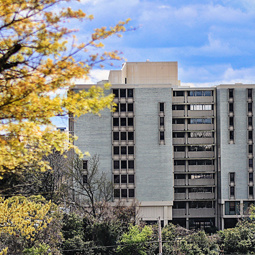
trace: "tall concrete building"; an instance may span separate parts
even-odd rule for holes
[[[115,94],[116,111],[103,110],[100,117],[90,114],[85,115],[70,121],[69,130],[80,138],[74,143],[83,151],[89,151],[91,155],[98,154],[100,158],[100,171],[107,173],[114,186],[114,201],[122,201],[127,204],[137,201],[139,206],[138,217],[149,223],[153,223],[160,217],[164,224],[171,222],[192,229],[216,227],[220,229],[232,226],[239,218],[247,215],[249,204],[254,203],[253,160],[253,98],[255,85],[236,84],[202,88],[186,88],[179,85],[177,62],[129,62],[124,64],[121,70],[110,71],[109,81],[112,85],[110,93]],[[77,85],[74,90],[88,89],[93,85]],[[88,159],[84,158],[85,164]]]

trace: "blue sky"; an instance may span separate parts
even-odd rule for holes
[[[136,27],[134,31],[128,32],[121,38],[113,37],[105,41],[105,50],[120,50],[128,61],[165,61],[178,61],[179,69],[179,77],[182,85],[201,86],[207,86],[225,83],[255,83],[255,0],[152,0],[81,0],[80,3],[68,2],[74,8],[79,8],[88,14],[94,14],[94,20],[80,23],[76,22],[75,27],[79,28],[78,37],[81,42],[87,40],[94,28],[104,26],[111,26],[122,20],[131,18],[130,26]],[[89,82],[95,82],[108,77],[108,65],[104,70],[93,70]],[[120,69],[122,63],[116,61],[114,68]]]

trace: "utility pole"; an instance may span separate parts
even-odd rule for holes
[[[159,255],[162,255],[162,242],[161,229],[161,225],[160,216],[158,219],[158,233],[159,247]]]

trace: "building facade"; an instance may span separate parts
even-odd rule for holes
[[[104,110],[100,117],[91,114],[87,114],[76,119],[70,118],[69,130],[79,137],[75,144],[83,151],[89,151],[91,155],[98,154],[100,158],[100,171],[105,172],[114,185],[114,201],[122,201],[127,204],[137,201],[139,209],[138,214],[139,218],[149,223],[153,223],[160,217],[164,225],[170,222],[192,229],[215,227],[220,229],[234,225],[238,218],[247,216],[249,204],[254,203],[253,141],[254,109],[253,101],[255,85],[234,84],[202,88],[194,88],[182,87],[178,79],[178,67],[177,62],[129,62],[124,64],[121,70],[110,71],[109,81],[112,85],[111,91],[106,92],[115,94],[114,101],[117,105],[115,111]],[[93,85],[77,85],[74,90],[88,89]]]

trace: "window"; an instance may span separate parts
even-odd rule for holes
[[[212,94],[212,91],[205,91],[196,90],[192,91],[188,91],[188,96],[212,96],[213,92]]]
[[[119,147],[118,146],[114,146],[113,149],[114,156],[115,155],[119,155]]]
[[[252,186],[250,187],[249,188],[249,196],[253,196],[253,186]]]
[[[253,131],[248,131],[248,139],[251,140],[253,139]]]
[[[129,189],[129,197],[132,198],[135,196],[134,189]]]
[[[234,186],[230,186],[230,197],[234,197],[235,195],[235,187]]]
[[[174,165],[185,165],[185,160],[174,160]]]
[[[114,183],[118,183],[116,184],[120,183],[120,179],[119,175],[114,175]]]
[[[127,161],[125,160],[121,160],[121,169],[126,169],[127,167]]]
[[[229,138],[230,140],[234,140],[234,131],[230,131],[229,134]]]
[[[174,146],[174,151],[177,152],[185,152],[185,146]]]
[[[232,98],[233,98],[234,94],[234,90],[233,89],[229,89],[228,93],[229,91],[229,99]]]
[[[134,146],[128,146],[128,154],[133,155],[134,153]]]
[[[229,117],[229,124],[230,126],[234,126],[234,118],[233,117]]]
[[[173,132],[173,138],[184,138],[185,137],[185,133],[183,132]]]
[[[214,165],[214,160],[188,160],[188,165]]]
[[[126,126],[126,118],[121,118],[120,120],[121,126]]]
[[[189,110],[193,110],[191,111],[196,110],[212,110],[212,105],[208,105],[200,104],[195,105],[191,104],[193,105],[189,105]]]
[[[234,107],[233,103],[229,103],[229,112],[234,112]]]
[[[122,112],[126,112],[126,104],[122,103],[121,105],[120,103],[120,111]]]
[[[114,141],[119,140],[119,132],[113,132],[113,140],[116,140]]]
[[[195,208],[193,209],[204,208],[213,208],[215,207],[214,202],[210,201],[193,201],[189,202],[189,208]]]
[[[213,124],[213,119],[209,118],[190,118],[192,119],[188,119],[188,124]]]
[[[173,119],[172,122],[174,124],[185,124],[185,119],[181,119],[177,118],[175,119]]]
[[[248,112],[252,112],[252,103],[248,103]]]
[[[233,182],[231,183],[235,182],[235,173],[231,172],[233,173],[229,173],[229,177],[230,183]]]
[[[174,177],[174,179],[185,179],[185,175],[183,174],[175,174]]]
[[[164,103],[159,103],[159,106],[160,110],[159,108],[160,112],[164,112]]]
[[[193,146],[188,146],[188,151],[214,151],[214,146],[212,145],[197,145]]]
[[[127,154],[127,150],[126,146],[121,146],[121,153],[122,155],[126,155]]]
[[[130,184],[134,184],[135,180],[134,182],[134,175],[128,175],[128,181]]]
[[[252,89],[248,89],[248,98],[252,98]]]
[[[83,168],[81,169],[85,170],[88,170],[88,161],[87,160],[83,160],[82,162],[83,164]]]
[[[175,97],[184,96],[184,91],[173,91],[173,96]]]
[[[119,161],[116,161],[115,159],[114,164],[114,169],[119,169]]]
[[[185,105],[172,105],[172,110],[184,110],[185,109]]]
[[[189,188],[189,192],[192,193],[210,193],[214,192],[214,189],[211,187],[192,187],[194,188]]]
[[[253,159],[249,159],[249,167],[253,167]]]
[[[121,138],[122,142],[124,140],[126,140],[126,132],[121,132]]]
[[[129,160],[128,163],[128,168],[130,169],[134,169],[134,160]]]
[[[119,104],[115,104],[117,105],[113,107],[114,111],[115,112],[119,112]]]
[[[119,92],[118,89],[113,89],[113,92],[112,92],[116,98],[117,97],[119,96]]]
[[[164,117],[160,117],[160,126],[164,126]]]
[[[121,183],[126,184],[127,182],[127,175],[121,175]]]
[[[113,126],[119,126],[119,118],[113,118]]]
[[[251,126],[252,126],[252,117],[248,117],[248,125]]]
[[[123,198],[127,198],[127,189],[121,189],[121,197]]]
[[[128,112],[133,112],[133,103],[128,103]]]
[[[128,132],[128,140],[134,140],[134,132]]]
[[[133,120],[133,118],[128,118],[128,126],[133,126],[134,125]]]
[[[214,177],[214,175],[212,174],[192,174],[188,175],[188,178],[191,179],[213,179]]]
[[[253,152],[253,145],[249,145],[248,147],[248,151],[251,155]]]
[[[239,215],[240,213],[240,202],[237,202],[232,201],[228,202],[225,202],[225,214],[228,215]]]
[[[128,96],[129,98],[133,98],[133,89],[127,89]]]
[[[115,198],[119,198],[120,196],[120,190],[118,189],[114,189],[114,196]]]
[[[175,188],[174,191],[176,193],[185,193],[186,191],[186,189],[184,188]]]
[[[249,182],[253,182],[253,173],[249,173]]]
[[[85,173],[83,176],[83,184],[89,183],[88,182],[87,176],[88,177]]]
[[[120,96],[121,98],[125,98],[126,96],[126,89],[120,89]]]
[[[181,202],[174,201],[173,206],[174,209],[185,209],[186,207],[186,202],[179,201]]]
[[[160,131],[160,141],[164,141],[165,137],[164,139],[164,132],[162,131]]]

